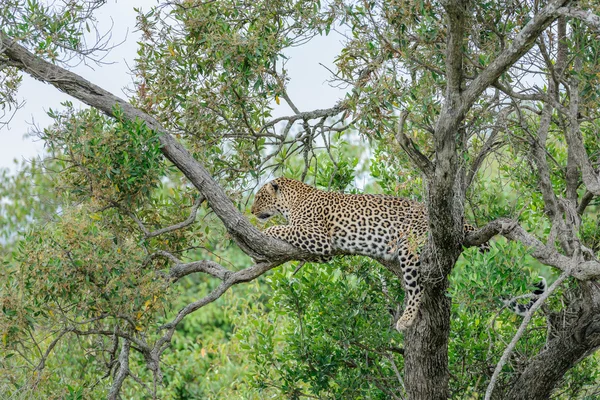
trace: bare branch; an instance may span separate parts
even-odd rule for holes
[[[113,331],[104,329],[89,329],[84,331],[76,329],[70,329],[71,332],[76,335],[85,336],[94,335],[113,336],[117,336],[135,344],[136,347],[143,353],[150,352],[150,348],[146,342],[138,338],[124,332],[120,330]]]
[[[401,112],[398,123],[398,127],[395,136],[398,143],[409,156],[414,163],[420,168],[423,173],[429,176],[433,173],[433,165],[429,159],[422,153],[420,151],[411,139],[404,134],[404,125],[409,112],[405,110]]]
[[[184,264],[176,264],[169,272],[168,278],[175,281],[180,279],[183,277],[196,272],[203,272],[222,280],[226,280],[232,272],[214,261],[206,260],[202,260]]]
[[[570,17],[578,19],[582,21],[587,25],[600,33],[600,16],[596,15],[590,10],[583,10],[573,7],[567,6],[569,7],[562,7],[557,10],[558,14],[563,16]]]
[[[475,231],[468,233],[465,237],[463,244],[466,247],[478,246],[489,241],[491,239],[498,234],[512,230],[519,223],[513,220],[504,218],[505,219],[497,219],[489,223],[483,227]]]
[[[149,231],[141,221],[136,215],[128,211],[128,214],[136,223],[140,229],[144,234],[146,239],[154,237],[170,232],[184,228],[194,223],[196,218],[197,212],[200,206],[205,199],[203,196],[199,196],[195,201],[192,207],[189,217],[185,220],[181,222],[168,227],[162,228],[152,232]]]
[[[305,112],[300,112],[294,115],[281,117],[274,119],[263,126],[259,131],[263,131],[266,129],[275,125],[280,122],[285,121],[292,123],[299,120],[306,120],[317,119],[325,117],[330,117],[336,115],[345,110],[345,106],[341,103],[340,103],[335,106],[331,108],[327,109],[319,109],[311,111]]]
[[[152,260],[158,257],[162,257],[166,258],[170,260],[176,264],[183,264],[183,262],[178,258],[171,253],[167,251],[163,250],[157,250],[157,251],[149,255],[145,261],[144,262],[144,266],[148,264]]]
[[[67,333],[71,332],[71,329],[63,329],[58,335],[50,344],[43,355],[42,355],[39,363],[36,369],[38,372],[38,378],[41,378],[42,375],[41,372],[45,367],[46,359],[47,361],[48,357],[54,348],[62,338]]]
[[[201,299],[192,303],[181,309],[175,318],[169,323],[161,327],[160,330],[166,330],[166,333],[156,342],[153,350],[148,353],[157,356],[167,347],[173,335],[178,324],[189,314],[213,302],[219,298],[232,286],[244,282],[250,282],[273,268],[277,267],[281,263],[258,263],[251,267],[232,273],[229,270],[228,273],[223,275],[224,279],[219,286],[208,295]],[[221,274],[222,271],[218,270],[217,273]],[[211,265],[209,269],[215,267]]]

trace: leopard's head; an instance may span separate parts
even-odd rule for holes
[[[255,196],[254,202],[252,206],[251,211],[257,218],[263,222],[278,214],[282,214],[286,217],[288,207],[285,203],[285,199],[280,192],[280,179],[276,179],[266,184],[258,190]]]

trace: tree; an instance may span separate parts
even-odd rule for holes
[[[4,347],[26,359],[37,350],[39,362],[31,364],[38,385],[50,353],[66,336],[95,337],[92,350],[102,355],[113,378],[107,397],[117,399],[126,379],[135,381],[155,397],[163,375],[160,363],[181,323],[193,313],[220,298],[232,286],[251,281],[290,260],[315,261],[315,256],[259,233],[233,202],[269,171],[283,172],[328,187],[345,189],[352,180],[352,151],[344,143],[345,138],[360,137],[376,152],[378,183],[392,192],[402,192],[394,183],[403,172],[421,177],[430,218],[430,239],[421,254],[426,291],[417,322],[404,333],[402,354],[405,391],[410,399],[444,399],[451,396],[448,352],[452,314],[449,277],[465,247],[479,245],[498,235],[523,245],[534,259],[561,274],[533,306],[487,380],[486,398],[546,399],[566,373],[600,346],[600,305],[597,206],[600,184],[598,168],[598,36],[600,8],[592,1],[492,2],[458,0],[403,2],[258,1],[253,3],[185,1],[169,2],[139,16],[139,28],[144,34],[135,71],[137,93],[129,103],[64,68],[69,57],[92,57],[95,49],[84,48],[84,31],[94,24],[93,13],[103,2],[71,2],[63,7],[11,0],[1,10],[0,65],[3,75],[2,97],[7,107],[13,102],[20,71],[53,85],[90,106],[90,110],[54,112],[55,124],[40,134],[49,146],[64,204],[60,218],[24,236],[6,266],[11,275],[2,290]],[[331,79],[347,87],[346,98],[329,108],[301,112],[287,93],[284,50],[336,29],[347,36]],[[501,376],[501,372],[535,311],[567,280],[566,304],[547,309],[545,346]],[[204,272],[218,282],[208,294],[171,315],[169,308],[181,278]],[[230,238],[255,263],[243,269],[229,269],[200,249],[225,250],[224,237]],[[521,212],[502,210],[498,187],[491,186],[481,167],[490,168],[492,177],[501,176],[521,197]],[[487,225],[465,237],[462,228],[466,209]],[[271,101],[287,103],[293,114],[276,119],[271,116]],[[397,386],[372,381],[388,397],[402,396]],[[141,380],[134,356],[153,375],[153,384]],[[286,388],[291,397],[303,396],[302,387]],[[387,273],[398,276],[398,266],[386,262]],[[222,224],[220,229],[207,221],[216,216]],[[192,255],[203,259],[185,262]],[[101,370],[100,357],[93,368]],[[313,375],[323,371],[313,366]]]

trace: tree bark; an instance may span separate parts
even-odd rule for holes
[[[568,330],[563,331],[559,337],[549,342],[546,349],[530,360],[524,371],[515,382],[511,384],[507,393],[498,397],[507,400],[539,400],[548,399],[551,393],[568,370],[572,368],[585,357],[600,347],[600,310],[596,306],[595,310],[586,311]]]
[[[451,299],[446,296],[449,281],[445,278],[436,285],[429,286],[430,289],[426,290],[421,304],[420,315],[413,326],[406,333],[404,342],[405,380],[408,398],[412,400],[419,399],[446,399],[450,397],[449,384],[448,357],[448,339],[450,328]]]
[[[466,88],[463,81],[463,62],[465,31],[468,20],[468,0],[447,0],[442,3],[446,11],[447,30],[446,71],[446,90],[444,104],[436,125],[434,136],[435,155],[434,174],[426,174],[427,179],[429,222],[431,233],[421,266],[425,289],[424,298],[420,308],[420,315],[414,325],[407,330],[405,341],[405,376],[409,398],[413,400],[439,400],[449,398],[448,343],[450,324],[451,303],[446,294],[448,283],[447,278],[462,251],[464,202],[466,182],[465,167],[461,162],[465,149],[465,137],[462,124],[467,113],[478,97],[524,54],[532,47],[536,39],[557,17],[557,9],[570,0],[553,0],[530,21],[515,38],[512,44],[503,52]]]
[[[405,377],[409,398],[413,400],[441,400],[449,398],[448,342],[450,327],[451,301],[446,295],[448,287],[448,276],[460,254],[463,230],[464,197],[462,187],[465,168],[460,168],[458,154],[464,151],[463,131],[460,126],[465,115],[461,113],[461,93],[463,82],[463,43],[467,18],[468,0],[446,1],[448,29],[446,58],[446,74],[447,84],[444,106],[435,128],[434,140],[436,159],[433,174],[427,176],[429,222],[431,234],[421,257],[421,273],[424,285],[424,295],[420,308],[420,316],[412,327],[407,331],[404,343],[405,349]]]

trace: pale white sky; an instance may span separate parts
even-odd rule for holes
[[[113,23],[112,40],[114,44],[126,41],[111,51],[104,61],[113,64],[96,66],[79,65],[71,70],[105,89],[124,97],[123,89],[131,84],[128,65],[133,67],[133,60],[136,54],[138,34],[135,30],[136,14],[132,8],[136,7],[146,11],[157,2],[148,0],[109,0],[107,4],[100,9],[97,15],[100,24],[99,28],[102,33],[108,31]],[[19,109],[8,126],[0,129],[0,168],[9,168],[14,171],[15,167],[13,160],[30,160],[43,153],[43,143],[31,137],[24,137],[34,123],[41,128],[48,126],[52,121],[46,114],[48,109],[59,110],[61,101],[70,100],[76,105],[81,104],[53,87],[35,80],[25,75],[19,91],[19,98],[25,101],[25,105]],[[331,107],[343,96],[343,92],[329,86],[326,81],[331,75],[320,63],[332,67],[333,61],[341,48],[340,38],[333,33],[329,37],[318,37],[302,47],[290,49],[285,53],[291,58],[286,66],[291,79],[288,89],[289,95],[302,111]],[[283,103],[274,111],[278,115],[290,114],[291,110]]]

